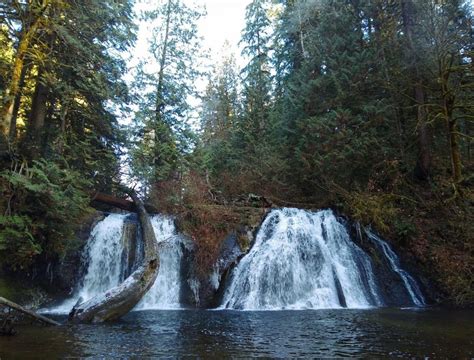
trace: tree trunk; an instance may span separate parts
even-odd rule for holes
[[[441,90],[443,102],[443,111],[447,126],[447,131],[452,173],[453,182],[455,186],[462,181],[462,168],[461,153],[459,145],[457,123],[457,119],[453,115],[456,99],[455,91],[453,88],[455,85],[450,86],[450,77],[452,73],[453,66],[456,57],[455,54],[449,54],[447,60],[445,57],[443,61],[439,61],[440,67]]]
[[[58,139],[58,143],[57,148],[59,154],[63,155],[65,143],[66,141],[66,130],[67,124],[66,126],[67,117],[69,109],[69,102],[67,101],[61,101],[61,109],[59,117],[60,119],[60,135]]]
[[[427,123],[427,112],[425,106],[425,95],[421,83],[417,82],[415,86],[415,98],[417,105],[418,152],[418,156],[417,163],[415,167],[415,174],[418,179],[422,180],[426,180],[430,177],[431,171],[431,165],[432,161],[430,147],[431,149],[431,135],[429,127]]]
[[[449,133],[450,147],[451,159],[453,178],[454,183],[457,184],[461,182],[462,178],[462,164],[461,157],[458,140],[457,129],[457,122],[454,120],[449,120],[448,123]]]
[[[121,284],[81,304],[75,306],[71,311],[68,319],[72,322],[98,323],[116,320],[126,314],[133,309],[152,286],[158,274],[159,264],[158,249],[153,228],[148,215],[142,202],[133,191],[129,192],[134,202],[139,216],[144,244],[144,251],[145,255],[142,264]]]
[[[414,87],[415,99],[417,110],[417,123],[418,145],[418,157],[414,172],[416,177],[421,180],[425,180],[429,179],[431,171],[431,136],[429,126],[427,122],[427,114],[425,100],[425,94],[422,81],[417,63],[418,62],[413,36],[414,38],[415,13],[414,4],[412,0],[400,0],[403,23],[408,45],[409,55],[412,63],[411,66],[415,81]]]
[[[16,139],[17,127],[17,120],[21,102],[22,89],[23,89],[25,83],[25,79],[28,69],[32,66],[24,65],[21,72],[20,79],[19,88],[17,93],[15,97],[14,104],[12,112],[12,117],[10,122],[9,135],[10,142],[12,142]]]
[[[13,65],[11,78],[5,92],[5,100],[0,113],[1,117],[0,130],[5,136],[8,136],[10,132],[10,128],[13,115],[14,103],[17,96],[20,90],[21,75],[24,67],[24,60],[32,39],[36,32],[39,25],[40,20],[38,17],[28,28],[24,30],[15,55]]]
[[[156,101],[155,108],[155,118],[158,123],[161,119],[161,115],[164,105],[163,97],[164,75],[164,69],[166,64],[168,43],[169,41],[169,36],[171,17],[171,12],[172,0],[168,0],[166,20],[165,33],[162,52],[160,60],[160,64],[158,80]]]
[[[48,88],[42,81],[42,76],[44,71],[40,69],[37,76],[36,83],[35,91],[32,104],[31,111],[29,118],[29,130],[33,136],[37,137],[44,127],[47,110]]]
[[[46,121],[42,133],[40,146],[41,146],[41,157],[47,157],[48,153],[51,149],[50,144],[51,146],[50,139],[53,134],[54,129],[53,118],[55,112],[56,106],[56,98],[50,98],[50,99],[46,115]]]
[[[129,200],[120,198],[110,195],[99,192],[94,192],[96,193],[91,193],[91,202],[93,203],[95,202],[115,207],[126,211],[133,212],[137,211],[137,208],[134,202]],[[149,213],[157,213],[160,211],[153,206],[149,204],[144,204],[145,209]]]

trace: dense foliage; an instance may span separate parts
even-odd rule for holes
[[[131,17],[133,5],[131,1],[71,1],[55,0],[27,1],[6,0],[0,4],[0,168],[0,189],[2,196],[0,203],[0,264],[3,268],[29,270],[39,261],[44,263],[61,257],[67,248],[75,226],[88,211],[90,191],[111,191],[113,184],[119,177],[119,148],[124,138],[112,110],[127,105],[127,87],[121,78],[126,69],[121,54],[134,42],[134,25]]]
[[[204,112],[202,152],[209,186],[227,198],[250,192],[262,195],[279,205],[320,207],[335,206],[352,218],[372,224],[389,238],[398,240],[399,246],[438,281],[453,302],[469,303],[474,301],[472,285],[472,183],[472,125],[474,105],[473,58],[473,19],[469,3],[457,0],[441,1],[409,0],[347,1],[317,0],[279,1],[254,0],[248,7],[247,25],[243,33],[244,52],[249,64],[241,71],[242,82],[230,84],[225,80],[233,77],[232,70],[219,74],[204,100],[204,109],[233,107],[226,112]],[[242,88],[237,103],[220,94],[229,94],[231,88]]]
[[[169,192],[166,188],[183,173],[184,160],[194,142],[194,137],[190,127],[190,118],[192,114],[192,108],[189,101],[191,96],[197,95],[195,83],[200,74],[200,60],[203,56],[200,47],[200,38],[197,31],[197,23],[204,14],[204,9],[189,6],[185,0],[167,0],[153,3],[142,14],[142,20],[151,30],[151,34],[148,38],[148,54],[142,57],[134,72],[134,87],[138,108],[133,117],[130,165],[134,179],[141,183],[143,192],[153,197],[166,198]]]
[[[15,168],[2,172],[0,183],[5,190],[1,208],[6,208],[5,214],[0,216],[0,252],[10,255],[3,258],[0,264],[16,269],[27,269],[34,261],[36,256],[40,255],[45,261],[53,259],[59,254],[63,254],[68,245],[68,241],[74,238],[74,231],[77,224],[88,211],[89,201],[89,196],[84,190],[90,185],[78,172],[68,168],[63,169],[56,164],[45,160],[33,161],[32,166],[16,164]]]
[[[243,33],[244,52],[250,62],[242,71],[242,93],[233,112],[239,112],[226,134],[234,157],[238,158],[236,173],[249,173],[259,192],[270,197],[277,194],[286,196],[286,201],[296,197],[307,199],[319,197],[321,192],[338,191],[339,187],[361,191],[376,186],[375,181],[390,181],[387,171],[396,171],[406,179],[430,182],[438,176],[450,178],[456,197],[469,177],[471,168],[470,129],[472,121],[472,19],[470,9],[461,1],[297,1],[283,2],[276,7],[271,1],[255,0],[248,7],[247,26]],[[211,163],[216,180],[220,179],[227,160]],[[208,134],[217,131],[211,128],[209,119],[204,117],[205,140],[210,143]],[[206,109],[212,101],[216,107],[215,97],[208,96],[203,104]],[[208,157],[219,159],[208,145]],[[216,94],[219,90],[220,79],[213,81]],[[221,80],[233,75],[229,73],[220,75]],[[386,191],[389,184],[378,184]]]

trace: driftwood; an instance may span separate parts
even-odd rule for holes
[[[60,323],[45,317],[23,307],[17,304],[2,297],[0,297],[0,305],[5,306],[12,309],[22,313],[44,324],[51,325],[56,325],[54,326],[60,325]]]
[[[99,323],[118,319],[132,310],[150,288],[153,284],[158,274],[159,264],[158,250],[154,232],[150,219],[142,201],[137,196],[133,191],[129,192],[134,202],[139,216],[139,220],[141,225],[144,244],[144,251],[145,255],[142,263],[124,282],[102,294],[74,307],[69,314],[69,320],[73,322]]]
[[[120,198],[110,195],[99,192],[91,193],[91,202],[99,203],[115,207],[120,209],[131,212],[137,212],[138,210],[135,202],[125,199]],[[149,204],[144,204],[145,209],[149,213],[157,213],[159,212],[156,208]]]

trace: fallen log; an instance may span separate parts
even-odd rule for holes
[[[86,302],[76,305],[71,311],[69,315],[69,321],[74,322],[99,323],[118,319],[132,310],[150,288],[153,284],[158,274],[159,264],[158,250],[154,232],[149,216],[142,202],[133,191],[129,192],[134,202],[138,213],[140,224],[142,228],[142,235],[144,243],[144,259],[140,265],[124,282],[100,295],[94,297]]]
[[[99,192],[91,193],[91,203],[99,203],[111,206],[127,211],[132,212],[136,212],[137,208],[134,202],[127,199],[120,198],[110,195]],[[149,213],[157,213],[159,212],[156,208],[149,204],[144,204],[145,209]]]
[[[20,305],[13,302],[2,297],[0,297],[0,305],[5,306],[12,309],[22,313],[44,324],[57,326],[61,324],[60,323],[36,313],[23,307]]]

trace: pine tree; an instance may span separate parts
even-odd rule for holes
[[[90,191],[111,191],[119,176],[119,147],[123,142],[114,109],[127,101],[127,87],[121,78],[126,70],[121,54],[134,42],[134,27],[131,17],[132,2],[127,0],[111,1],[76,1],[44,0],[39,1],[9,1],[0,3],[0,54],[2,91],[0,95],[2,106],[2,131],[3,141],[8,136],[8,147],[1,147],[0,165],[3,170],[0,175],[0,190],[6,195],[0,202],[2,230],[0,236],[0,250],[11,258],[7,266],[27,268],[40,259],[48,263],[63,254],[78,222],[89,211]]]

